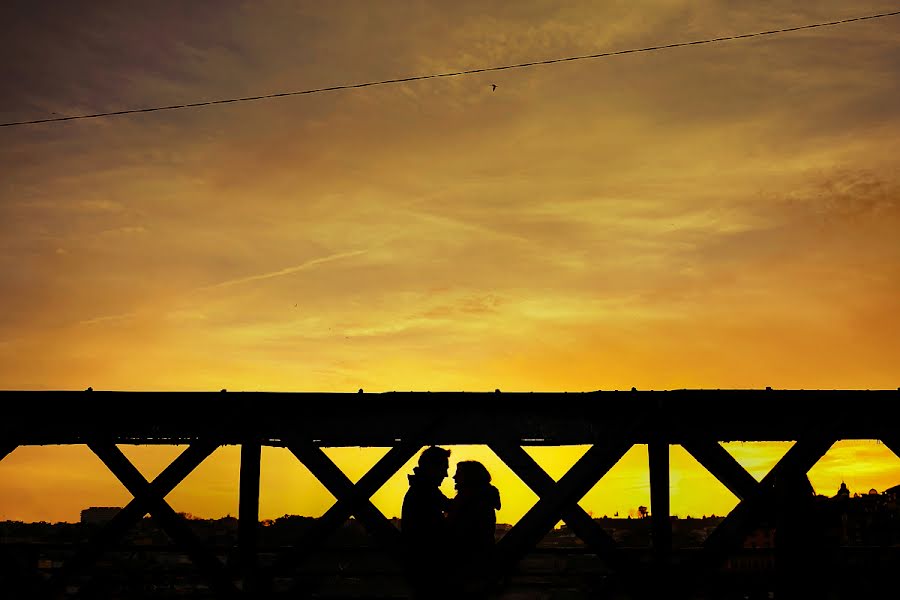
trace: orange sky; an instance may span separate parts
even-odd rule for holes
[[[717,388],[897,388],[900,351],[900,167],[900,17],[770,37],[471,76],[198,109],[0,129],[0,389],[265,390],[277,391],[534,390]],[[225,2],[129,7],[99,2],[44,10],[13,2],[0,39],[0,86],[0,122],[304,89],[723,36],[896,10],[895,2],[734,3],[666,1],[636,3],[588,2],[397,2],[359,3]],[[0,519],[76,520],[81,507],[127,502],[125,491],[85,448],[20,448],[0,463]],[[900,483],[900,460],[872,441],[838,444],[811,474],[818,491],[832,494],[843,477],[855,492]],[[262,516],[323,511],[329,498],[286,451],[264,452]],[[222,448],[169,498],[176,509],[210,517],[236,512],[237,449]],[[596,514],[628,511],[647,501],[646,448],[636,447],[582,504]],[[673,513],[727,512],[735,498],[674,448]],[[495,461],[486,458],[505,498],[501,520],[515,520],[534,498]],[[747,465],[771,465],[786,447],[728,446]],[[351,473],[375,461],[377,450],[330,450]],[[374,498],[389,515],[397,511],[407,468]],[[161,468],[175,449],[125,449],[148,471]],[[558,475],[576,458],[578,448],[540,453],[541,462]],[[452,458],[485,457],[485,450],[459,447]]]

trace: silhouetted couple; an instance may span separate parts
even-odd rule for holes
[[[454,477],[456,494],[453,499],[447,498],[439,488],[449,472],[449,450],[433,446],[422,452],[413,475],[409,476],[409,489],[403,500],[401,524],[409,576],[416,598],[487,598],[491,580],[496,524],[495,510],[500,508],[499,490],[491,484],[491,476],[483,465],[476,461],[465,461],[458,463]]]

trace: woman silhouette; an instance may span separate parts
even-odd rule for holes
[[[451,501],[447,516],[450,551],[459,583],[463,588],[464,598],[487,597],[491,577],[496,525],[496,511],[501,505],[499,491],[491,482],[491,477],[484,465],[476,461],[463,461],[458,464],[454,476],[456,495]]]

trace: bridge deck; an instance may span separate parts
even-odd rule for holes
[[[121,443],[184,443],[200,438],[214,439],[220,444],[238,444],[251,438],[265,445],[282,445],[285,439],[301,440],[321,446],[392,446],[414,432],[427,444],[484,444],[496,439],[539,445],[593,444],[627,428],[634,443],[663,439],[674,444],[701,438],[722,441],[772,441],[795,440],[807,433],[829,432],[837,439],[879,439],[898,430],[891,416],[900,399],[899,390],[676,390],[672,391],[604,391],[577,393],[394,392],[384,393],[146,392],[0,391],[3,415],[0,421],[0,439],[19,444],[72,444],[102,438]]]

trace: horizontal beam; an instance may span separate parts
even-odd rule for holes
[[[405,441],[420,423],[439,416],[444,419],[420,441],[424,444],[485,444],[499,440],[531,445],[593,445],[617,434],[637,416],[642,424],[633,429],[632,441],[641,445],[663,436],[668,444],[683,444],[714,437],[716,441],[794,441],[828,426],[838,439],[896,439],[898,424],[890,415],[900,399],[900,390],[675,390],[671,391],[607,391],[567,393],[395,392],[383,393],[144,392],[0,391],[5,413],[0,425],[0,438],[11,445],[80,444],[98,436],[118,443],[186,444],[201,438],[221,444],[239,444],[250,436],[267,446],[283,446],[287,438],[318,446],[392,446]],[[121,406],[153,406],[137,420]],[[842,417],[834,426],[834,414]]]

